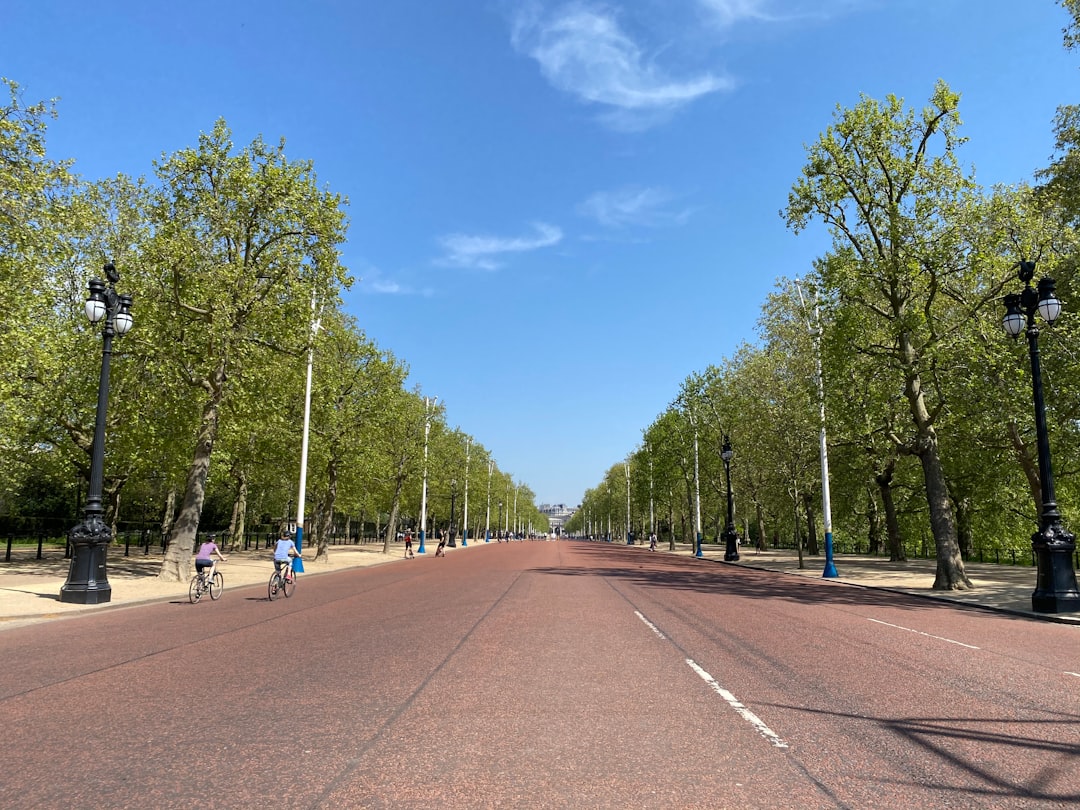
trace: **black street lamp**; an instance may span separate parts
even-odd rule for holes
[[[725,434],[721,454],[725,466],[727,497],[727,522],[723,534],[725,541],[724,561],[738,561],[740,557],[738,551],[738,536],[734,526],[733,509],[733,500],[730,473],[730,461],[733,455],[733,451],[728,437]]]
[[[1061,303],[1055,296],[1055,281],[1047,276],[1038,282],[1037,290],[1032,288],[1030,282],[1034,274],[1035,262],[1020,261],[1018,275],[1025,285],[1022,293],[1005,295],[1006,314],[1003,319],[1003,327],[1010,336],[1017,337],[1025,327],[1029,345],[1042,502],[1039,529],[1032,537],[1032,546],[1037,560],[1037,583],[1032,598],[1033,611],[1044,613],[1054,613],[1080,610],[1080,598],[1072,558],[1075,548],[1075,536],[1064,528],[1056,503],[1044,404],[1038,341],[1039,329],[1035,316],[1037,311],[1048,324],[1052,324],[1061,312]]]
[[[451,509],[449,525],[449,532],[448,547],[456,547],[455,507],[456,495],[456,479],[451,479]]]
[[[85,305],[86,316],[93,323],[105,321],[103,331],[103,356],[100,374],[88,496],[84,511],[84,520],[69,531],[69,541],[73,550],[68,576],[60,591],[59,602],[95,604],[111,602],[111,586],[107,580],[106,559],[108,546],[112,539],[111,529],[104,523],[102,503],[105,427],[109,388],[109,378],[113,336],[128,332],[133,322],[130,312],[132,296],[117,294],[114,287],[120,276],[110,262],[103,267],[108,283],[92,278],[89,283],[90,294]]]

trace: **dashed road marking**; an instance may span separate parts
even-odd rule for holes
[[[970,649],[977,650],[981,648],[954,640],[926,633],[925,632],[893,624],[875,619],[868,618],[869,621],[897,629],[902,630],[949,643],[958,645]]]
[[[687,658],[686,663],[718,694],[741,716],[746,720],[766,739],[774,746],[778,748],[788,748],[788,744],[783,740],[730,692],[722,687],[712,676],[691,659]]]
[[[1074,676],[1079,677],[1080,677],[1080,673],[1076,672],[1066,671],[1065,674]]]
[[[666,636],[651,622],[639,611],[635,611],[635,613],[638,617],[643,622],[661,639],[666,640]]]

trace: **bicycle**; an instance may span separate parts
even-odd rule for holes
[[[291,560],[280,568],[282,570],[275,570],[271,576],[268,585],[268,597],[271,602],[279,592],[283,593],[286,598],[290,597],[294,591],[296,579],[292,567]]]
[[[216,571],[211,579],[207,574],[208,569],[201,569],[193,576],[189,588],[189,599],[192,604],[197,603],[205,593],[209,592],[211,600],[215,601],[220,598],[223,587],[223,577],[220,571]]]

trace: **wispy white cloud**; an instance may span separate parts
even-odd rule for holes
[[[696,0],[721,27],[728,27],[745,22],[779,23],[810,19],[827,19],[837,14],[847,12],[859,6],[862,0]]]
[[[359,274],[359,284],[356,289],[362,294],[393,295],[403,296],[430,295],[431,291],[427,289],[418,289],[408,284],[390,277],[379,268],[366,262],[362,262]]]
[[[504,263],[499,260],[504,254],[527,252],[552,246],[560,242],[563,237],[562,230],[556,226],[541,222],[532,224],[535,233],[529,236],[503,237],[483,235],[451,234],[440,238],[439,242],[446,254],[436,262],[443,265],[490,270],[498,269]]]
[[[698,0],[699,4],[705,8],[720,24],[728,26],[748,20],[763,21],[776,21],[777,17],[771,8],[776,4],[771,0]]]
[[[595,193],[577,206],[578,212],[597,221],[601,225],[612,228],[623,228],[631,226],[658,227],[678,226],[684,224],[693,212],[689,207],[675,207],[675,197],[665,189],[646,187],[629,186],[620,189]]]
[[[373,292],[383,294],[400,294],[406,292],[405,288],[396,281],[374,279],[368,283]]]
[[[709,72],[682,79],[671,78],[655,62],[621,27],[613,12],[604,7],[574,1],[547,13],[531,5],[519,11],[514,21],[512,39],[514,47],[537,61],[544,76],[553,86],[586,102],[606,106],[608,123],[623,128],[640,128],[664,119],[676,110],[706,95],[733,87],[732,79]]]

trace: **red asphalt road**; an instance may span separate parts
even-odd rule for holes
[[[286,807],[813,808],[1075,807],[1080,799],[1080,628],[1005,616],[912,597],[605,544],[525,542],[489,545],[450,555],[301,579],[293,599],[268,602],[261,588],[227,590],[219,603],[160,603],[0,631],[0,721],[7,734],[0,785],[0,808]]]

